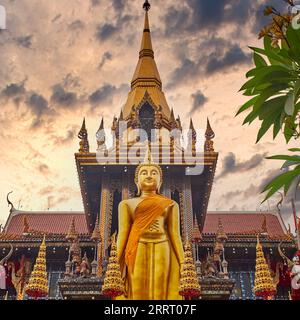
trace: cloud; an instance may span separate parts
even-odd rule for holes
[[[92,110],[93,109],[99,105],[105,103],[111,103],[114,96],[115,95],[125,90],[128,91],[128,86],[127,84],[123,84],[119,87],[106,83],[95,91],[89,95],[89,101],[92,106]]]
[[[254,155],[253,157],[246,161],[238,163],[236,159],[236,155],[231,152],[224,158],[223,163],[223,169],[221,173],[217,178],[218,179],[222,178],[229,174],[247,172],[252,170],[261,165],[265,158],[266,154],[262,155]]]
[[[120,33],[129,22],[133,20],[133,16],[129,15],[125,15],[123,16],[119,16],[115,24],[113,24],[109,22],[104,23],[97,26],[96,39],[101,42],[109,39],[115,35],[115,34]]]
[[[113,57],[111,53],[107,51],[107,52],[104,53],[102,57],[101,61],[99,65],[99,69],[102,69],[106,62],[112,60],[112,56]]]
[[[73,106],[77,104],[77,94],[74,92],[70,92],[66,91],[64,87],[60,84],[57,84],[52,87],[52,94],[50,99],[51,103],[53,103],[64,108],[68,108]]]
[[[16,40],[17,44],[25,48],[30,48],[32,45],[32,41],[33,35],[29,35],[27,36],[23,36],[16,38]]]
[[[191,112],[191,116],[193,114],[204,106],[204,105],[208,100],[208,98],[204,96],[204,95],[201,90],[198,90],[198,91],[191,95],[191,96],[193,100],[193,104]]]
[[[167,84],[167,88],[171,89],[179,85],[192,81],[202,75],[205,75],[206,78],[216,74],[222,71],[234,71],[232,68],[251,63],[251,55],[244,52],[237,43],[229,42],[222,38],[216,38],[214,37],[201,43],[197,49],[201,54],[193,58],[186,52],[180,52],[179,57],[179,65],[172,73],[170,79],[172,80]]]
[[[206,71],[205,69],[206,74],[212,74],[223,70],[236,65],[247,64],[251,62],[251,55],[249,54],[245,54],[240,47],[236,44],[235,44],[231,46],[233,47],[228,48],[228,49],[223,56],[217,56],[217,54],[210,55],[209,59],[207,62],[206,67]]]
[[[75,137],[76,137],[76,134],[79,130],[79,128],[74,126],[74,127],[68,130],[65,136],[60,136],[52,135],[51,138],[52,142],[53,140],[53,145],[57,146],[55,147],[68,145],[73,142]]]
[[[79,20],[77,20],[73,21],[69,26],[69,29],[73,31],[78,31],[84,29],[85,25],[83,21]]]
[[[51,174],[51,173],[50,169],[48,165],[43,163],[41,163],[37,166],[37,171],[38,169],[39,173],[45,176],[47,176]]]
[[[11,98],[16,99],[20,99],[20,97],[24,96],[26,92],[25,85],[24,87],[24,82],[20,83],[11,83],[6,86],[1,92],[1,97],[7,98],[9,99]]]

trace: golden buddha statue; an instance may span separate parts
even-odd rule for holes
[[[150,163],[139,165],[136,170],[135,180],[138,190],[138,197],[122,201],[119,205],[119,230],[117,242],[117,253],[121,268],[122,276],[125,282],[125,294],[117,299],[122,300],[180,300],[184,299],[179,295],[180,270],[184,260],[184,254],[182,242],[180,234],[180,222],[179,207],[176,202],[159,194],[160,187],[162,183],[162,169],[158,166]]]

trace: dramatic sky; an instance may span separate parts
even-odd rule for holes
[[[7,30],[0,32],[0,144],[1,148],[0,159],[1,170],[0,189],[0,220],[5,221],[8,215],[6,192],[14,191],[12,196],[15,206],[27,210],[83,210],[74,158],[74,154],[78,149],[77,133],[85,115],[92,149],[96,148],[95,134],[102,116],[105,120],[105,126],[110,128],[114,112],[117,116],[126,100],[131,78],[137,62],[143,23],[142,0],[0,0],[7,10]],[[181,116],[186,127],[192,114],[196,128],[204,128],[208,116],[216,134],[215,147],[219,154],[218,168],[209,206],[209,210],[268,210],[268,204],[260,206],[261,199],[260,190],[265,183],[278,172],[279,163],[264,159],[265,156],[286,152],[287,146],[281,137],[274,142],[269,135],[256,145],[257,124],[242,128],[243,116],[235,118],[235,112],[246,99],[238,92],[245,79],[245,73],[252,66],[251,55],[248,45],[262,45],[257,38],[258,29],[269,21],[261,14],[266,3],[280,6],[280,0],[151,0],[150,18],[155,55],[169,105]],[[268,202],[271,210],[278,200]],[[288,219],[290,213],[287,209],[285,215]]]

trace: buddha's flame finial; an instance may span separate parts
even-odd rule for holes
[[[150,10],[151,6],[149,2],[147,1],[149,0],[146,0],[144,4],[143,5],[143,9],[148,12]]]

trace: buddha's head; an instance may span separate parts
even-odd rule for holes
[[[140,194],[142,190],[143,191],[156,191],[156,193],[159,193],[161,185],[162,185],[162,171],[160,167],[160,166],[152,164],[142,164],[137,167],[135,174],[135,183],[138,189],[138,194]]]

